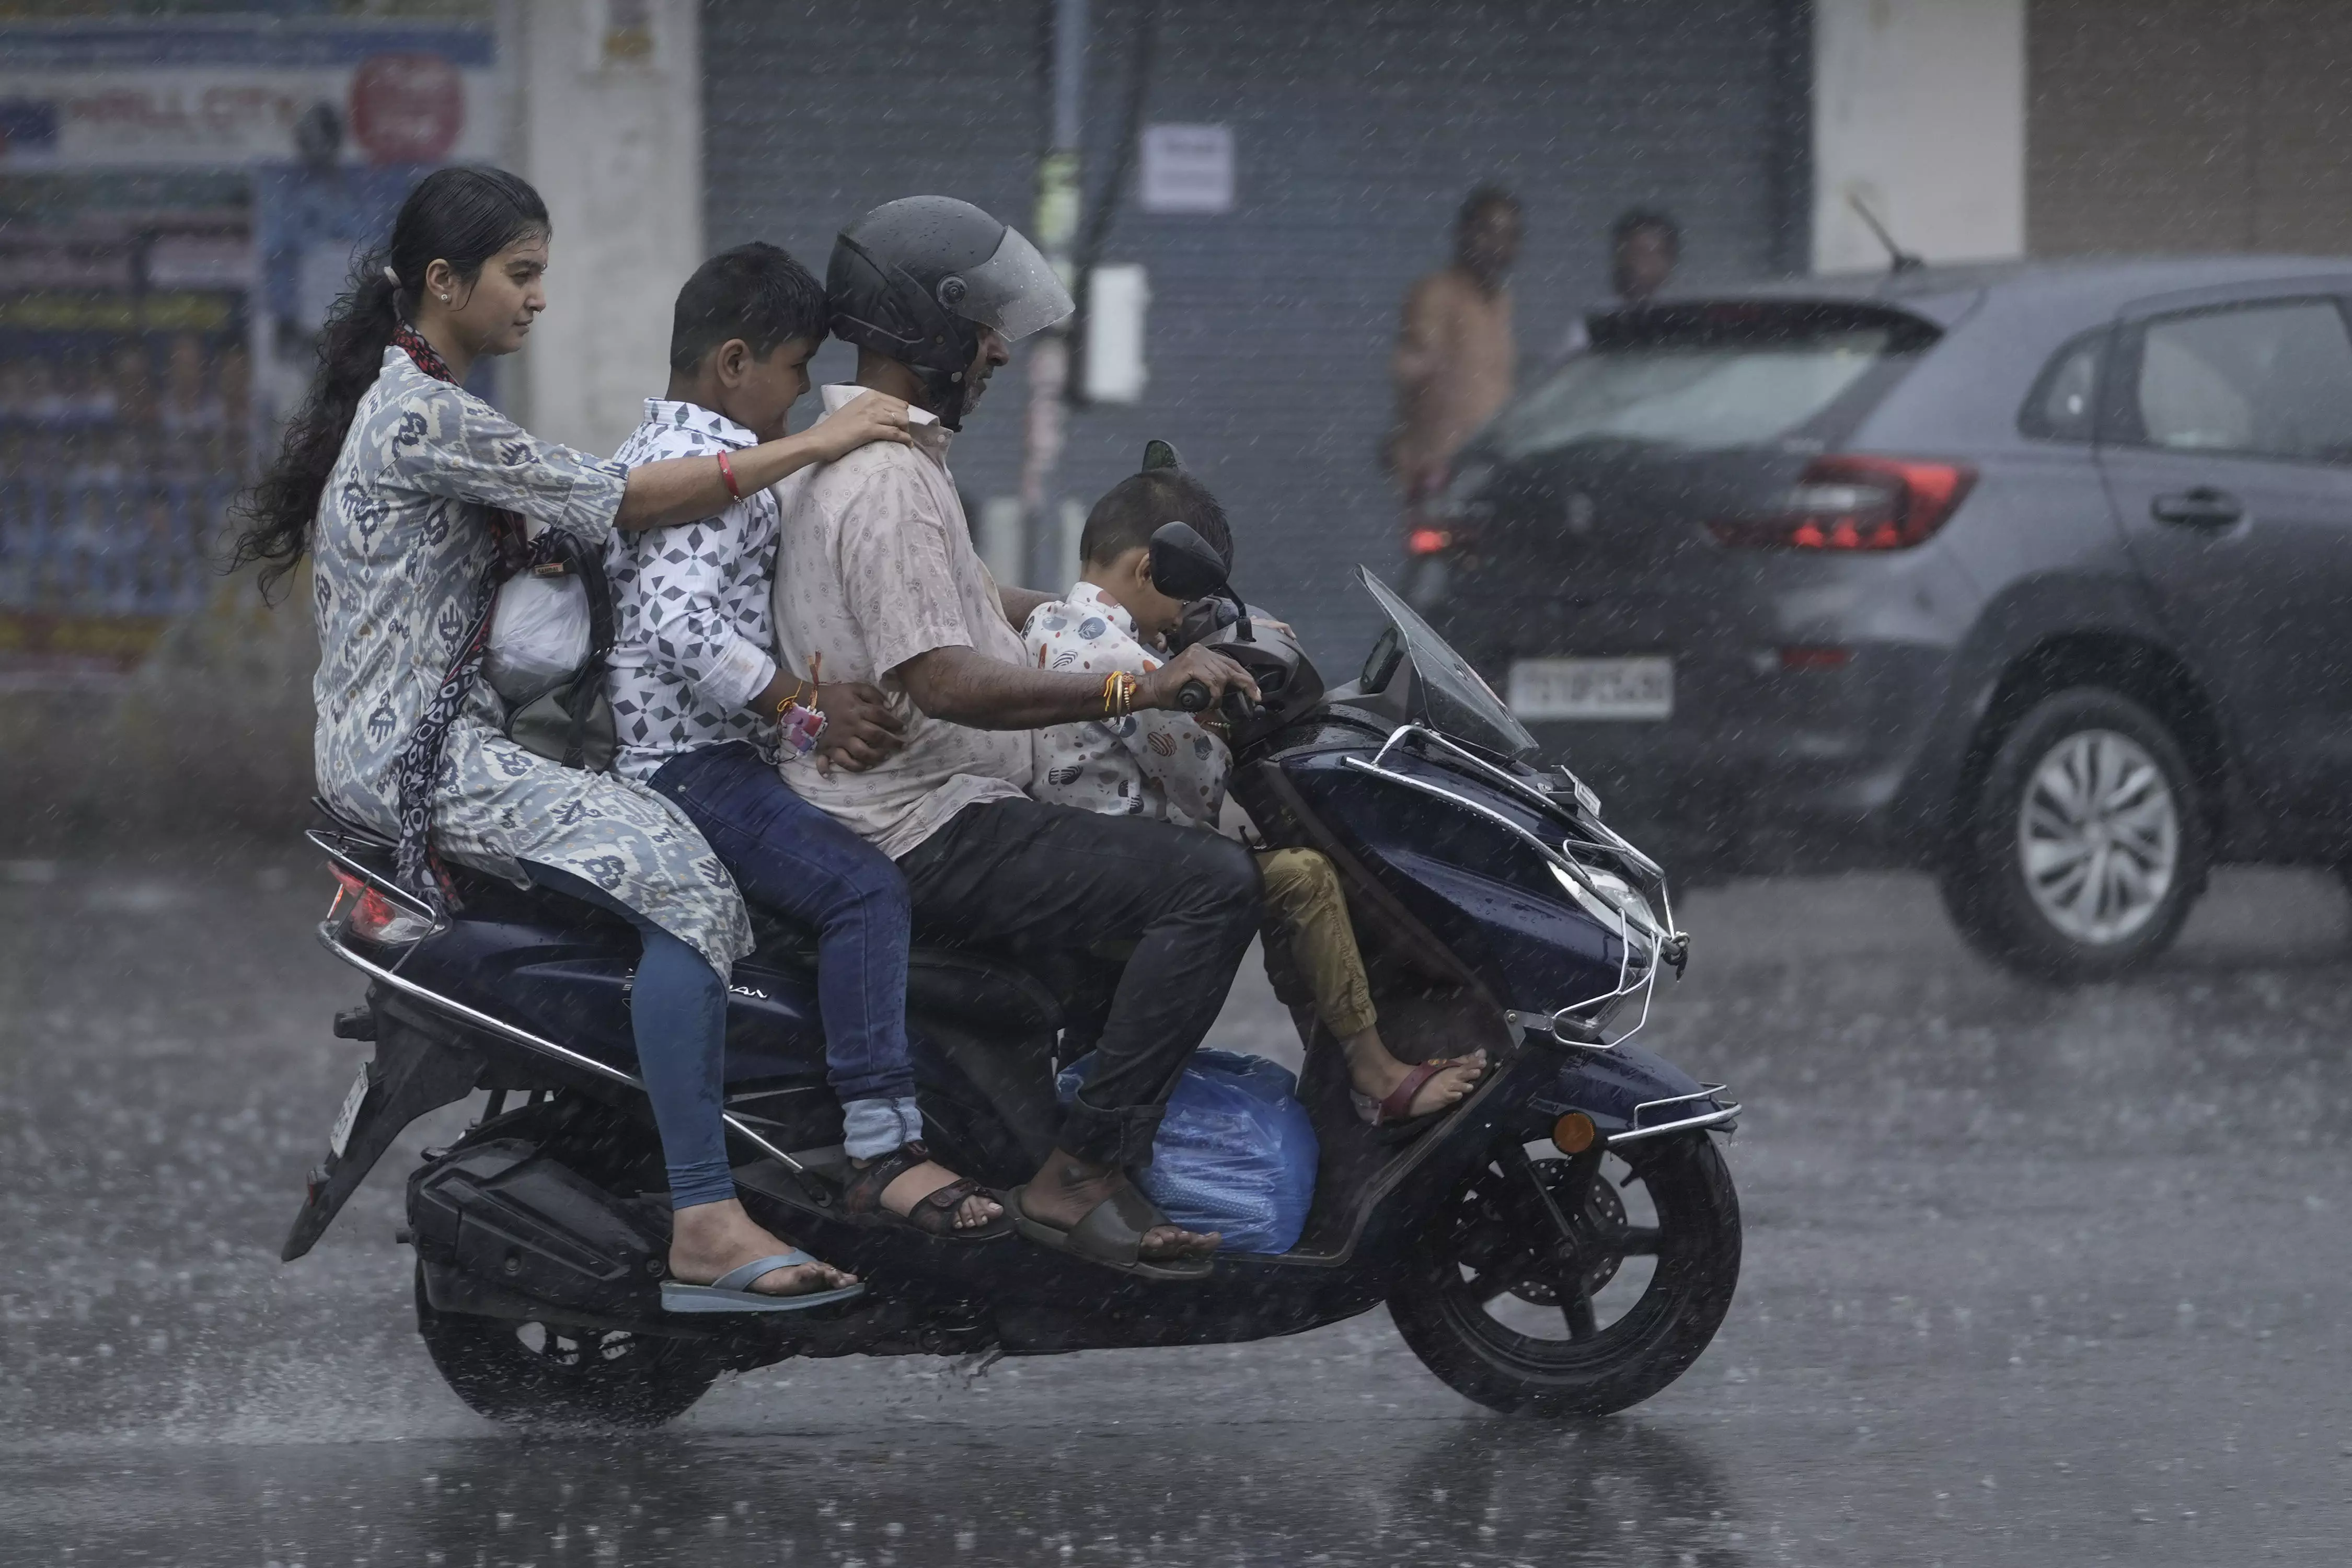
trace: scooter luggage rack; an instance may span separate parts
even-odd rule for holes
[[[1722,1083],[1708,1084],[1691,1093],[1643,1102],[1634,1107],[1628,1130],[1608,1137],[1609,1147],[1679,1131],[1720,1126],[1736,1119],[1743,1106],[1735,1100],[1727,1105],[1716,1099],[1727,1086]],[[1646,1126],[1643,1125],[1643,1113],[1700,1100],[1712,1100],[1717,1108],[1710,1111]]]
[[[1591,847],[1631,857],[1630,866],[1647,870],[1660,900],[1665,929],[1649,931],[1648,957],[1637,974],[1632,961],[1636,945],[1632,921],[1594,884],[1589,872],[1565,848],[1575,840],[1564,840],[1559,849],[1501,813],[1438,784],[1382,766],[1390,752],[1414,736],[1431,742],[1518,795],[1536,795],[1521,780],[1423,725],[1408,723],[1395,729],[1370,763],[1350,755],[1344,763],[1384,780],[1456,805],[1507,830],[1578,883],[1597,903],[1615,915],[1620,939],[1620,963],[1617,984],[1612,991],[1559,1009],[1548,1016],[1507,1013],[1507,1020],[1518,1027],[1533,1027],[1537,1020],[1565,1043],[1595,1049],[1613,1049],[1646,1026],[1659,969],[1671,961],[1680,973],[1680,961],[1667,956],[1669,946],[1677,953],[1686,951],[1687,937],[1674,928],[1670,897],[1662,869],[1594,816],[1592,826],[1612,842]],[[1597,1018],[1612,1005],[1639,991],[1643,1007],[1635,1024],[1614,1040],[1594,1046],[1559,1033],[1561,1019],[1597,1029]],[[1543,810],[1552,810],[1552,802],[1537,795]]]
[[[444,995],[349,951],[337,938],[331,922],[322,922],[317,930],[321,943],[333,954],[377,982],[445,1011],[463,1020],[589,1075],[644,1093],[644,1085],[638,1078]],[[777,1161],[798,1177],[808,1178],[811,1173],[791,1154],[752,1129],[734,1112],[721,1110],[723,1125],[762,1153]]]

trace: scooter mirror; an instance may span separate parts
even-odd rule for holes
[[[1152,535],[1149,554],[1153,584],[1160,594],[1180,601],[1199,599],[1223,592],[1229,571],[1222,556],[1194,530],[1182,521],[1171,521],[1160,526]]]

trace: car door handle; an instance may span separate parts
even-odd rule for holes
[[[2229,528],[2245,516],[2245,505],[2236,497],[2213,488],[2200,486],[2183,492],[2158,495],[2150,503],[2151,516],[2160,522],[2210,529]]]

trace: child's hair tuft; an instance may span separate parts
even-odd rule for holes
[[[1106,565],[1131,549],[1149,547],[1153,532],[1169,521],[1185,521],[1216,551],[1230,569],[1234,559],[1234,541],[1224,510],[1205,486],[1184,468],[1157,467],[1120,480],[1095,504],[1085,522],[1079,546],[1082,562]]]
[[[751,242],[712,256],[698,267],[681,289],[677,300],[669,358],[674,372],[691,373],[714,349],[733,339],[743,339],[756,358],[764,358],[786,341],[805,337],[822,343],[829,329],[824,288],[808,270],[781,247],[762,242]]]

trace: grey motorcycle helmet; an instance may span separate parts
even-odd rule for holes
[[[972,204],[946,196],[919,195],[889,202],[865,214],[839,235],[829,261],[825,285],[833,335],[909,364],[923,376],[929,400],[948,429],[959,430],[966,402],[963,383],[985,328],[1013,342],[1072,315],[1075,303],[1053,268],[1028,238]]]

